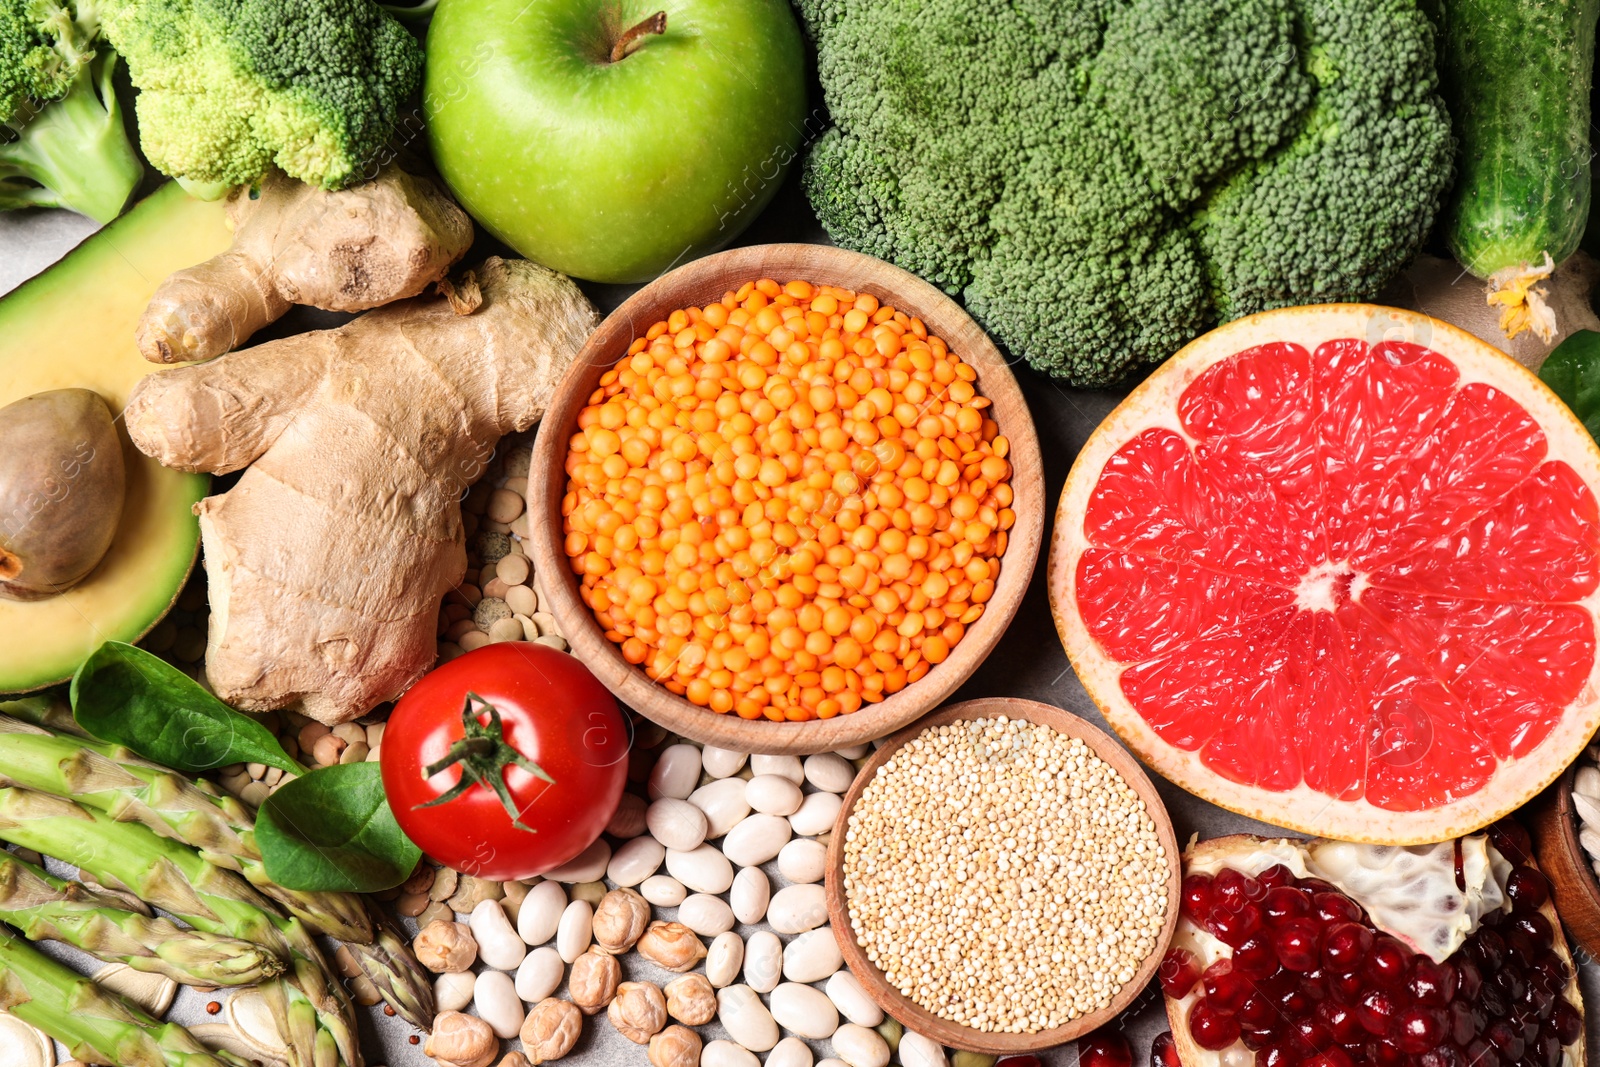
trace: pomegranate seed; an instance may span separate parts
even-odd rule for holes
[[[1583,1030],[1582,1016],[1570,1002],[1562,998],[1557,1004],[1550,1020],[1550,1028],[1564,1046],[1574,1044]]]
[[[1269,999],[1258,992],[1249,996],[1241,1006],[1236,1015],[1242,1028],[1257,1031],[1272,1031],[1275,1025],[1283,1021],[1276,1005]],[[1270,1039],[1262,1044],[1270,1043]]]
[[[1365,1063],[1374,1067],[1409,1067],[1409,1057],[1396,1046],[1384,1039],[1368,1043],[1363,1049],[1363,1056]]]
[[[1296,877],[1290,869],[1282,864],[1276,864],[1257,874],[1257,881],[1267,890],[1280,887],[1290,887],[1295,885]]]
[[[1078,1067],[1132,1067],[1132,1054],[1130,1045],[1122,1034],[1102,1027],[1078,1041]]]
[[[1514,910],[1519,912],[1528,911],[1537,912],[1549,899],[1549,883],[1543,874],[1536,869],[1526,866],[1518,866],[1512,872],[1507,881],[1506,891],[1514,906]]]
[[[1263,919],[1268,926],[1278,926],[1291,919],[1304,918],[1311,913],[1310,898],[1302,890],[1289,886],[1276,886],[1268,890],[1262,902]]]
[[[1215,1009],[1209,995],[1192,1006],[1189,1015],[1188,1024],[1191,1035],[1198,1046],[1211,1051],[1219,1051],[1239,1039],[1240,1029],[1237,1020],[1230,1015],[1222,1014]]]
[[[1526,829],[1513,819],[1508,818],[1501,820],[1490,827],[1488,833],[1490,843],[1508,860],[1514,864],[1528,864],[1532,857],[1531,840]]]
[[[1348,1045],[1363,1041],[1368,1037],[1365,1029],[1350,1006],[1331,1002],[1325,1002],[1318,1006],[1316,1015],[1339,1045]]]
[[[1470,1002],[1463,999],[1458,999],[1450,1005],[1447,1017],[1448,1037],[1455,1043],[1463,1046],[1472,1040],[1481,1030],[1484,1022]]]
[[[1290,1044],[1279,1044],[1269,1046],[1257,1052],[1255,1059],[1255,1067],[1302,1067],[1303,1061],[1299,1052]]]
[[[1571,973],[1565,962],[1552,952],[1547,951],[1541,954],[1538,960],[1529,970],[1527,976],[1529,983],[1554,993],[1559,993],[1564,990],[1570,978]]]
[[[1321,1051],[1333,1047],[1337,1044],[1328,1028],[1314,1017],[1300,1020],[1295,1023],[1294,1031],[1302,1045],[1314,1051]]]
[[[1536,911],[1513,915],[1511,929],[1525,934],[1536,942],[1540,950],[1553,945],[1553,928],[1549,920],[1542,914]],[[1536,961],[1540,953],[1535,952],[1521,962],[1530,964]]]
[[[1413,957],[1405,985],[1407,996],[1424,1006],[1445,1007],[1455,995],[1458,973],[1451,965],[1436,963],[1427,956],[1418,954]]]
[[[1321,961],[1321,949],[1317,926],[1308,919],[1294,919],[1286,922],[1274,932],[1274,946],[1279,960],[1285,968],[1299,972],[1308,972],[1316,969]]]
[[[1341,922],[1358,922],[1365,917],[1360,906],[1339,892],[1318,892],[1312,896],[1312,905],[1316,918],[1325,925],[1331,925]]]
[[[1237,1012],[1252,991],[1252,983],[1234,970],[1231,959],[1220,959],[1209,966],[1203,974],[1205,997],[1204,1003],[1211,1005],[1213,1011],[1230,1017]]]
[[[1504,1061],[1491,1044],[1482,1038],[1477,1038],[1465,1047],[1465,1054],[1472,1067],[1514,1067]]]
[[[1298,1019],[1310,1014],[1319,1004],[1303,990],[1297,987],[1288,989],[1276,998],[1276,1008],[1284,1018],[1292,1020]]]
[[[1478,965],[1486,979],[1499,970],[1505,963],[1507,948],[1504,938],[1494,929],[1480,928],[1469,946],[1471,957]]]
[[[1198,925],[1203,925],[1210,915],[1212,898],[1212,878],[1204,874],[1191,874],[1184,877],[1181,888],[1182,914]]]
[[[1445,1038],[1446,1020],[1443,1012],[1438,1009],[1413,1006],[1403,1010],[1396,1016],[1393,1026],[1393,1033],[1396,1044],[1404,1051],[1411,1054],[1419,1054],[1438,1045]]]
[[[1513,1064],[1521,1058],[1525,1045],[1522,1034],[1506,1020],[1500,1020],[1490,1025],[1484,1032],[1484,1039],[1498,1051],[1503,1059]]]
[[[1180,999],[1188,994],[1200,977],[1200,969],[1197,960],[1193,954],[1182,948],[1173,948],[1166,953],[1158,969],[1158,978],[1164,993],[1175,999]]]
[[[1538,987],[1530,982],[1528,988],[1518,1006],[1533,1015],[1541,1021],[1548,1020],[1553,1013],[1558,995],[1554,992]]]
[[[1453,1045],[1444,1045],[1423,1053],[1420,1058],[1418,1067],[1469,1067],[1468,1062],[1460,1049]]]
[[[1377,987],[1392,990],[1398,990],[1405,981],[1413,953],[1396,938],[1384,935],[1374,939],[1366,957],[1363,969],[1368,980]]]
[[[1456,965],[1458,977],[1458,997],[1470,1003],[1475,1002],[1481,990],[1482,984],[1482,971],[1476,963],[1469,959],[1457,961]]]
[[[1396,1013],[1396,1004],[1392,995],[1382,990],[1369,990],[1360,997],[1355,1006],[1356,1016],[1366,1030],[1373,1035],[1380,1037],[1388,1033],[1392,1021]]]
[[[1265,893],[1265,888],[1256,879],[1231,868],[1226,868],[1216,874],[1213,884],[1213,910],[1224,909],[1236,911],[1244,907],[1247,903],[1259,901]]]
[[[1329,929],[1322,948],[1322,961],[1324,970],[1334,974],[1349,975],[1355,973],[1373,945],[1374,937],[1372,930],[1355,922],[1342,922]]]
[[[1171,1031],[1162,1031],[1153,1041],[1151,1053],[1151,1067],[1183,1067],[1176,1043]],[[995,1067],[1002,1067],[1006,1061],[1002,1061]]]
[[[1228,911],[1218,903],[1213,909],[1206,925],[1207,930],[1230,947],[1237,948],[1261,929],[1261,912],[1258,904],[1250,901],[1236,911]]]
[[[1365,980],[1357,973],[1347,975],[1327,974],[1326,981],[1332,999],[1342,1003],[1354,1004],[1366,989]]]
[[[1279,969],[1277,955],[1274,950],[1270,936],[1264,931],[1249,938],[1236,948],[1233,955],[1234,969],[1247,978],[1256,981],[1265,980]]]
[[[1532,1060],[1536,1067],[1559,1067],[1563,1059],[1563,1050],[1560,1041],[1552,1032],[1545,1030],[1540,1033],[1525,1052],[1525,1061]]]
[[[1298,881],[1299,887],[1310,895],[1322,892],[1329,892],[1338,893],[1337,888],[1327,881],[1316,878],[1305,878]]]
[[[1354,1067],[1354,1062],[1348,1054],[1339,1048],[1333,1048],[1325,1051],[1304,1062],[1303,1067]]]

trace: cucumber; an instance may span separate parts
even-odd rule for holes
[[[1458,180],[1446,213],[1445,241],[1460,263],[1480,279],[1526,265],[1535,268],[1547,255],[1557,264],[1573,252],[1582,238],[1590,207],[1590,96],[1599,0],[1444,0],[1442,88],[1460,141]]]

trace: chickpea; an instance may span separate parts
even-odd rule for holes
[[[446,920],[435,920],[422,929],[413,943],[413,948],[419,962],[434,973],[460,973],[470,970],[477,958],[478,947],[468,925]]]

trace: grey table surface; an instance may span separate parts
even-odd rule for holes
[[[1072,671],[1056,633],[1043,582],[1044,559],[1041,555],[1032,585],[1013,623],[995,650],[951,700],[1003,695],[1032,699],[1065,708],[1105,728],[1104,720]],[[1091,432],[1113,409],[1128,390],[1076,390],[1020,365],[1017,371],[1039,435],[1044,456],[1048,513],[1051,517],[1071,463]],[[48,266],[94,230],[92,222],[64,212],[0,213],[0,295]],[[1157,777],[1156,782],[1173,820],[1179,842],[1239,832],[1281,835],[1282,831],[1220,809]],[[828,242],[791,176],[774,202],[735,243]],[[370,1063],[398,1067],[431,1067],[411,1028],[373,1008],[363,1022],[363,1039]],[[575,1066],[646,1064],[645,1052],[598,1018],[586,1024],[583,1038],[566,1062]],[[1136,1065],[1148,1063],[1152,1038],[1169,1027],[1154,983],[1116,1023],[1130,1039]],[[206,1022],[205,1005],[215,998],[184,989],[168,1018],[185,1023]],[[636,286],[584,286],[602,312],[613,310]],[[632,954],[623,962],[624,978],[664,982],[670,976]],[[1600,965],[1585,957],[1580,977],[1588,1005],[1600,1005]],[[336,320],[328,316],[299,311],[270,331],[275,336]],[[1077,1064],[1076,1051],[1069,1045],[1041,1057],[1053,1067]],[[1588,1049],[1600,1049],[1600,1013],[1588,1014]],[[476,258],[499,249],[485,237],[471,255]],[[818,1059],[832,1054],[825,1041],[812,1043]],[[707,1040],[725,1035],[714,1025],[700,1028]],[[765,867],[776,889],[784,883],[771,863]],[[655,909],[657,918],[672,918],[673,909]],[[68,950],[62,954],[83,965],[85,958]],[[1589,1063],[1600,1064],[1600,1051],[1590,1051]],[[756,928],[738,927],[744,937]]]

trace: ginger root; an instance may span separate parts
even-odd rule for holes
[[[332,311],[360,312],[423,293],[468,251],[474,237],[470,218],[432,180],[411,175],[390,163],[373,181],[332,193],[271,171],[258,188],[240,187],[231,193],[226,207],[235,235],[232,249],[206,262],[171,275],[158,289],[137,327],[137,344],[143,357],[159,364],[209,360],[235,348],[298,303]]]
[[[366,313],[340,328],[276,340],[199,365],[154,373],[138,383],[126,410],[126,426],[136,446],[168,467],[221,474],[248,467],[232,489],[197,504],[212,609],[206,660],[206,677],[220,699],[246,710],[292,708],[330,725],[355,718],[407,688],[434,663],[438,602],[464,575],[466,559],[460,499],[486,465],[500,436],[527,428],[541,417],[555,385],[598,322],[597,312],[569,279],[532,263],[491,257],[475,270],[483,302],[473,314],[461,315],[441,296],[420,297]]]

